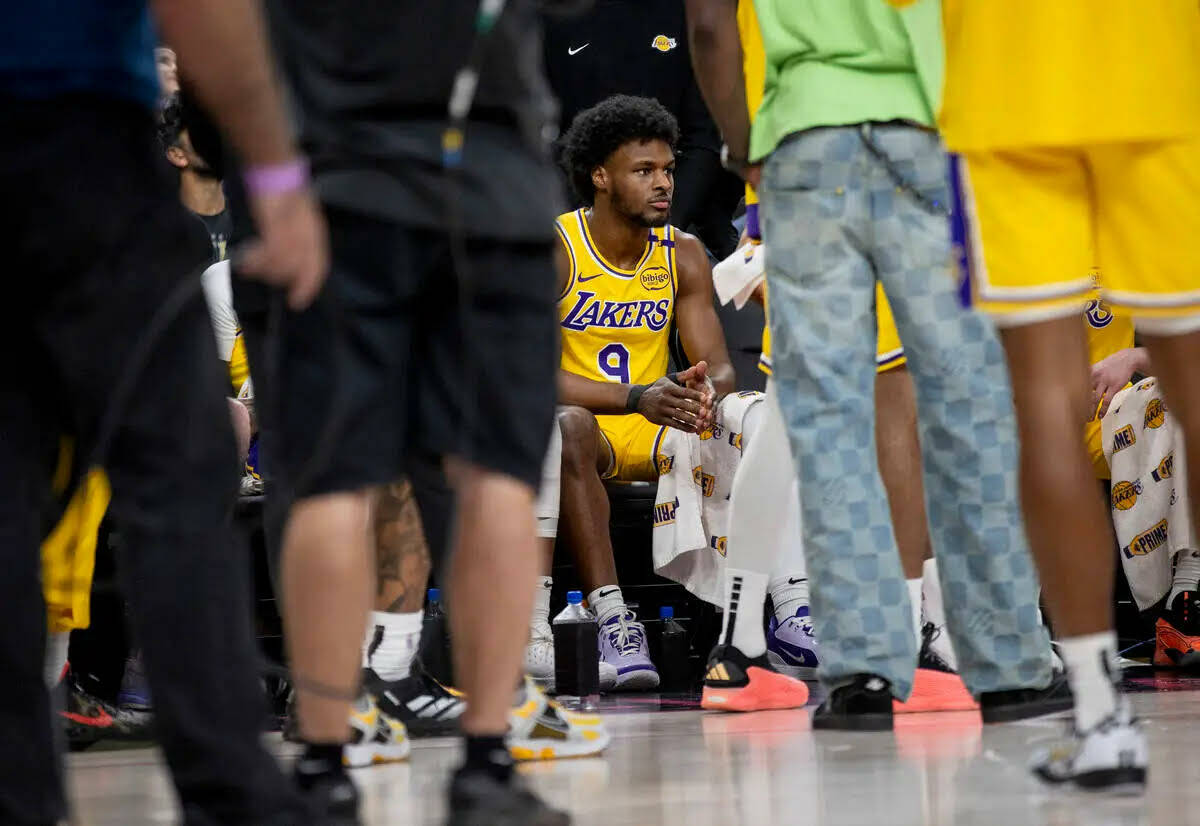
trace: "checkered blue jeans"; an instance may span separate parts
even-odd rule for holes
[[[822,649],[821,680],[833,687],[862,672],[889,678],[898,697],[908,697],[917,655],[907,592],[876,457],[874,406],[876,329],[875,282],[880,281],[890,301],[915,385],[929,525],[945,598],[948,626],[964,680],[973,692],[1045,686],[1051,677],[1051,650],[1038,610],[1038,582],[1025,537],[1016,481],[1018,447],[1005,356],[990,321],[962,307],[950,265],[947,161],[936,134],[899,123],[812,129],[789,137],[766,161],[762,195],[775,381],[800,475],[805,551],[809,569],[815,630]]]

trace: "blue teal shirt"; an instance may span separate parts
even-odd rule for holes
[[[146,0],[7,0],[3,4],[3,24],[0,28],[0,95],[30,99],[44,99],[72,93],[93,93],[153,106],[159,93],[153,50],[156,38]]]

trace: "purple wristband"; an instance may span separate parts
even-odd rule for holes
[[[755,203],[746,205],[746,231],[749,238],[758,241],[762,240],[761,232],[759,222],[759,204]]]
[[[247,193],[256,196],[277,195],[296,191],[305,187],[309,181],[309,166],[305,159],[297,159],[286,163],[248,167],[242,175]]]

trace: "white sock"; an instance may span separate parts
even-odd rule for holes
[[[772,598],[776,620],[781,623],[794,616],[799,608],[810,604],[808,580],[805,576],[778,576],[771,578],[768,584],[768,589]]]
[[[721,639],[725,644],[732,644],[748,657],[753,658],[765,654],[766,644],[763,626],[763,610],[767,587],[767,575],[759,572],[728,567],[725,574],[726,582],[725,608],[722,622]]]
[[[548,625],[550,621],[550,600],[553,581],[551,577],[538,575],[535,579],[534,601],[531,622],[531,627],[535,628]]]
[[[931,558],[924,562],[923,567],[922,585],[924,622],[929,622],[940,628],[944,628],[946,624],[946,618],[944,606],[944,600],[941,588],[936,559]]]
[[[70,632],[48,633],[45,654],[44,680],[48,688],[54,688],[61,680],[67,663]]]
[[[411,666],[419,648],[424,612],[396,613],[373,611],[363,645],[363,667],[370,667],[385,681],[395,681],[410,676]]]
[[[1116,673],[1116,638],[1113,630],[1092,634],[1061,639],[1059,645],[1075,700],[1075,724],[1079,731],[1088,731],[1116,709],[1117,693],[1113,680]]]
[[[1192,550],[1184,549],[1179,552],[1177,556],[1172,589],[1169,594],[1167,602],[1168,608],[1180,592],[1200,590],[1200,550]]]
[[[620,587],[615,585],[607,585],[596,589],[587,596],[587,601],[592,611],[598,617],[598,623],[602,625],[607,620],[627,610]]]
[[[918,650],[919,652],[922,641],[922,577],[906,580],[915,635]]]

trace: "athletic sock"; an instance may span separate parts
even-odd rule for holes
[[[419,649],[424,611],[397,613],[373,611],[363,644],[363,667],[370,667],[381,679],[391,682],[410,676],[412,663]]]
[[[604,585],[588,594],[587,600],[589,607],[597,615],[598,621],[601,625],[609,619],[627,610],[620,587],[615,585]]]
[[[1200,550],[1183,550],[1177,556],[1172,588],[1168,596],[1167,604],[1168,608],[1177,595],[1185,591],[1195,591],[1200,590]]]
[[[767,575],[759,572],[729,567],[726,570],[726,584],[725,607],[720,638],[723,644],[736,646],[746,657],[754,658],[766,653],[766,643],[763,627],[763,610],[767,587]]]
[[[307,743],[303,754],[295,765],[295,775],[297,783],[302,791],[309,791],[315,784],[318,779],[333,774],[345,772],[342,760],[343,743]]]
[[[541,625],[549,625],[550,601],[553,582],[552,578],[548,576],[537,576],[534,594],[534,601],[531,620],[531,626],[535,628]]]
[[[922,593],[923,577],[917,577],[906,581],[917,647],[919,651],[922,644],[923,634],[922,609]]]
[[[769,579],[768,588],[773,601],[775,619],[780,623],[794,616],[799,608],[810,604],[808,581],[806,576],[779,576]]]
[[[1068,678],[1074,695],[1076,730],[1088,731],[1115,710],[1117,701],[1117,692],[1113,681],[1116,670],[1116,638],[1113,630],[1098,633],[1066,638],[1060,640],[1060,650],[1067,669]]]
[[[465,761],[462,770],[487,773],[498,781],[504,783],[510,782],[513,772],[513,761],[502,736],[486,736],[464,735]]]
[[[931,558],[924,562],[923,567],[922,585],[924,622],[929,622],[942,629],[946,624],[946,619],[943,594],[941,588],[937,563],[936,559]]]
[[[44,677],[47,687],[52,689],[61,681],[65,673],[67,664],[70,632],[58,632],[48,634],[45,653]]]

